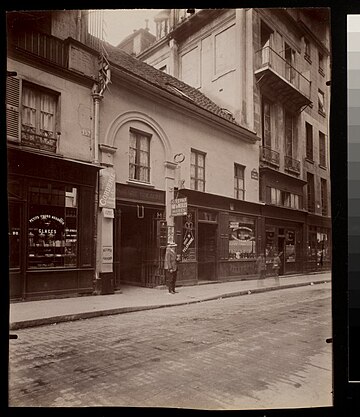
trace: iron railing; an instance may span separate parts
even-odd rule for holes
[[[298,173],[300,173],[300,161],[289,156],[285,156],[285,169]]]
[[[279,166],[280,162],[280,153],[268,147],[262,146],[260,148],[260,159],[262,162],[266,162],[274,165]]]
[[[273,71],[279,75],[284,78],[300,91],[302,94],[308,98],[310,98],[310,94],[311,82],[303,75],[291,64],[283,57],[269,46],[267,46],[256,52],[256,71],[268,65]]]
[[[41,134],[38,134],[28,129],[24,126],[22,126],[21,135],[21,144],[29,147],[50,152],[56,153],[57,149],[57,139],[52,132],[41,132]]]

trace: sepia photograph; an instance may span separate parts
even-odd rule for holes
[[[330,8],[276,8],[16,10],[6,12],[6,135],[7,167],[9,314],[8,407],[147,407],[200,410],[298,409],[333,406],[332,240],[330,142],[330,118],[332,51]]]

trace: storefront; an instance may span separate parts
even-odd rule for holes
[[[150,287],[164,284],[163,260],[167,241],[167,230],[165,218],[165,191],[150,189],[134,185],[116,184],[116,200],[114,246],[115,259],[114,260],[115,288],[119,289],[122,284],[126,284]]]
[[[329,270],[331,269],[331,250],[332,246],[331,239],[331,219],[313,215],[308,215],[307,224],[307,229],[306,252],[307,254],[306,271],[310,272],[314,271]]]
[[[52,157],[10,149],[8,153],[8,190],[9,212],[9,249],[10,293],[11,299],[32,299],[93,292],[94,273],[95,187],[97,179],[97,167],[56,157]]]
[[[188,214],[175,219],[176,239],[178,246],[178,252],[181,256],[181,261],[179,265],[178,282],[182,284],[194,284],[204,281],[240,279],[248,279],[256,277],[255,263],[261,240],[261,232],[260,205],[242,201],[190,190],[181,190],[181,197],[187,197],[188,203]]]

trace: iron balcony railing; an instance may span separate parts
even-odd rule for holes
[[[302,94],[308,98],[310,98],[310,94],[311,82],[303,75],[290,63],[283,57],[269,46],[267,46],[256,52],[256,58],[257,66],[256,71],[266,66],[270,67],[273,71],[279,75],[284,78],[300,91]]]
[[[262,146],[260,148],[260,159],[262,162],[266,162],[273,165],[278,166],[279,166],[280,162],[280,153],[268,147]]]
[[[68,45],[62,40],[53,36],[44,33],[33,31],[25,31],[17,33],[11,39],[12,44],[17,48],[43,58],[63,67],[67,67],[68,55]]]
[[[298,173],[300,173],[300,161],[289,156],[285,156],[285,169]]]
[[[30,129],[26,126],[23,125],[21,132],[21,144],[29,147],[49,152],[56,153],[57,149],[58,142],[57,138],[53,132],[43,131],[39,133],[35,133],[32,129]]]

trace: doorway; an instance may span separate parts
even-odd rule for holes
[[[163,215],[163,210],[139,205],[121,205],[119,210],[117,210],[117,218],[115,222],[115,237],[116,243],[115,247],[116,253],[115,260],[116,264],[115,271],[115,279],[117,289],[121,284],[127,284],[139,286],[153,287],[157,285],[161,285],[163,278],[161,257],[162,253],[159,245],[158,224]]]
[[[9,257],[10,295],[11,299],[19,299],[23,297],[24,271],[24,262],[22,236],[22,232],[23,228],[21,227],[23,210],[23,204],[18,202],[9,202],[8,225],[8,233]]]
[[[217,228],[217,224],[212,224],[198,222],[198,280],[216,280],[216,248]]]

